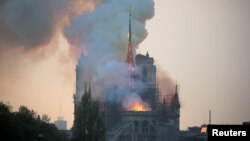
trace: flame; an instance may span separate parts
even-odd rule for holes
[[[151,109],[147,104],[138,102],[137,100],[135,103],[134,101],[130,107],[129,106],[129,111],[134,111],[138,112],[143,111],[143,112],[148,111],[152,110]]]

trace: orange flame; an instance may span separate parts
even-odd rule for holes
[[[129,111],[142,112],[140,111],[144,112],[152,110],[151,109],[148,105],[141,103],[137,101],[135,103],[134,101],[130,107],[129,106]]]

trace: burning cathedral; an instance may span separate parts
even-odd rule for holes
[[[178,134],[179,130],[180,107],[178,91],[178,87],[176,86],[174,94],[162,96],[158,86],[156,76],[157,68],[154,62],[154,58],[150,56],[148,51],[146,55],[138,54],[134,56],[133,51],[131,23],[131,15],[130,13],[128,43],[127,52],[127,56],[126,61],[124,58],[124,64],[126,64],[126,76],[125,85],[123,85],[121,91],[126,92],[128,96],[122,96],[118,99],[126,99],[122,102],[118,101],[110,101],[108,97],[118,91],[119,86],[115,85],[107,87],[103,90],[103,97],[99,97],[95,98],[99,101],[99,106],[102,118],[106,125],[107,135],[106,139],[109,141],[163,141],[167,140],[170,141],[175,140]],[[87,82],[79,75],[86,73],[86,69],[80,67],[81,59],[85,57],[82,55],[79,59],[76,69],[76,92],[74,96],[74,108],[78,107],[80,97],[84,87],[83,82],[90,83],[91,87],[95,87],[95,85],[101,85],[98,83]],[[133,97],[132,93],[136,93],[137,98],[130,98]],[[138,85],[139,82],[144,85]],[[113,71],[119,71],[118,69]]]

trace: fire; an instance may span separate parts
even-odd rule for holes
[[[130,105],[129,111],[134,111],[139,112],[143,111],[142,112],[150,111],[152,109],[146,104],[138,102],[133,102],[135,103],[132,103],[131,107]]]

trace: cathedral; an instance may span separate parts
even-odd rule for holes
[[[131,28],[131,14],[130,17],[129,26],[128,49],[126,62],[129,68],[129,77],[135,80],[139,80],[144,83],[146,88],[140,95],[143,101],[149,104],[150,109],[144,110],[124,110],[119,103],[111,103],[107,101],[103,101],[99,102],[100,113],[106,126],[107,134],[106,140],[111,141],[173,141],[177,138],[179,131],[180,106],[179,99],[178,89],[177,85],[173,94],[166,96],[162,96],[158,87],[156,75],[157,71],[157,67],[154,63],[154,58],[150,56],[147,51],[146,55],[141,54],[133,55],[131,36],[132,31]],[[79,92],[85,87],[80,85],[82,80],[77,76],[84,72],[77,64],[76,71],[76,93],[74,96],[74,108],[76,108],[79,102]],[[129,87],[133,87],[133,82],[129,82]],[[135,73],[135,67],[139,68]]]
[[[178,91],[177,85],[174,94],[166,96],[161,101],[160,99],[161,93],[160,95],[159,89],[156,82],[156,67],[154,64],[154,59],[147,53],[146,55],[138,54],[135,57],[136,66],[140,67],[141,72],[135,75],[137,79],[141,79],[147,86],[146,91],[141,95],[143,100],[150,104],[151,110],[147,111],[112,111],[103,111],[102,113],[105,120],[106,126],[108,130],[107,135],[107,140],[110,141],[167,141],[173,141],[177,138],[179,130],[180,107]]]

